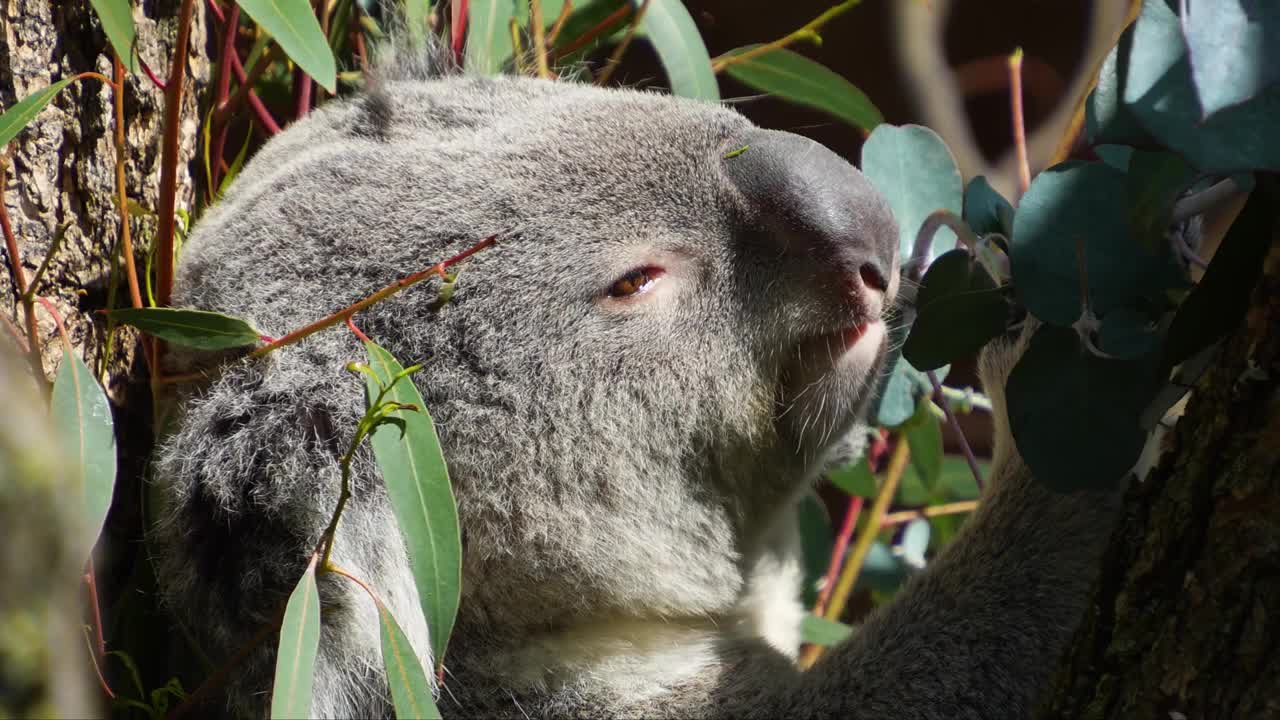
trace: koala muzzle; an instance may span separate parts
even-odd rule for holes
[[[787,132],[757,129],[739,140],[747,149],[724,159],[725,171],[745,199],[752,237],[763,236],[771,251],[783,250],[784,256],[807,265],[805,269],[818,279],[831,279],[864,315],[875,318],[896,290],[897,229],[885,199],[858,169],[817,142]]]

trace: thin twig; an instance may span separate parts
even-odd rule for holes
[[[574,9],[573,4],[571,0],[565,0],[561,8],[560,13],[550,32],[546,36],[546,48],[548,52],[554,45],[564,25]]]
[[[978,501],[961,501],[927,507],[917,510],[904,511],[886,514],[881,524],[882,528],[905,524],[919,518],[931,518],[949,515],[970,513],[977,509]]]
[[[219,60],[219,64],[213,104],[214,109],[223,106],[227,103],[230,92],[232,57],[236,55],[236,37],[238,29],[240,8],[234,1],[223,23],[223,37],[222,54]],[[214,139],[211,146],[205,150],[214,161],[207,169],[209,179],[207,191],[210,202],[214,200],[214,194],[219,184],[221,167],[217,161],[224,156],[225,143],[229,130],[230,122],[222,122],[214,128]],[[209,119],[212,124],[217,118],[216,113]]]
[[[1241,190],[1239,186],[1232,178],[1227,177],[1206,189],[1178,200],[1174,206],[1171,222],[1178,223],[1200,214],[1207,212],[1236,194]]]
[[[496,243],[495,234],[450,258],[427,269],[393,282],[375,293],[333,314],[282,337],[253,351],[247,357],[259,357],[283,347],[297,342],[319,331],[345,321],[356,313],[409,287],[431,276],[445,277],[444,269]]]
[[[956,417],[945,397],[943,387],[937,376],[936,372],[931,370],[926,373],[930,381],[937,400],[937,404],[941,406],[947,421],[954,433],[979,489],[983,488],[984,483],[978,462]]]
[[[615,47],[602,72],[595,80],[595,84],[599,86],[606,85],[635,36],[646,12],[649,7],[651,0],[644,0],[636,14],[628,26],[627,30],[621,42]]]
[[[124,109],[123,86],[125,78],[125,70],[119,56],[114,56],[114,71],[115,83],[113,88],[115,121],[115,174],[118,205],[121,222],[121,250],[125,264],[131,303],[136,308],[142,308],[142,303],[139,282],[135,262],[128,205],[126,174],[126,126]]]
[[[595,26],[583,33],[563,48],[556,51],[553,58],[558,61],[584,47],[602,35],[610,31],[619,23],[630,17],[635,10],[631,2],[625,2],[616,10],[601,21]]]
[[[849,543],[857,526],[857,521],[866,499],[861,496],[854,495],[850,497],[848,507],[839,533],[833,546],[825,582],[817,598],[812,613],[822,617],[831,594],[838,580],[844,557]]]
[[[530,0],[532,30],[534,38],[534,49],[538,72],[538,76],[544,79],[553,79],[553,75],[550,69],[546,44],[545,28],[543,24],[541,0]]]
[[[58,227],[43,260],[31,278],[24,296],[34,297],[38,292],[44,276],[47,272],[72,223],[68,222],[63,224]]]
[[[22,302],[27,328],[28,357],[35,377],[42,389],[47,387],[47,379],[44,373],[39,333],[33,298],[27,294],[27,285],[16,238],[13,232],[7,210],[6,193],[8,159],[0,159],[0,228],[2,228],[10,265],[10,270],[13,283]]]
[[[825,24],[860,4],[861,0],[845,0],[845,1],[825,11],[816,18],[800,28],[773,42],[761,45],[748,51],[734,55],[724,54],[712,60],[713,72],[719,73],[732,65],[745,62],[775,50],[786,47],[800,40],[808,40],[819,37],[818,32]]]
[[[1008,63],[1010,78],[1009,82],[1014,140],[1020,184],[1020,195],[1028,190],[1031,181],[1024,121],[1022,86],[1022,71],[1023,51],[1019,46],[1009,58]]]
[[[175,258],[174,249],[176,231],[177,188],[180,147],[179,143],[183,95],[192,20],[195,0],[182,0],[179,13],[177,39],[165,92],[164,133],[162,146],[158,230],[156,238],[159,267],[157,271],[158,304],[165,307],[171,304]],[[153,357],[153,361],[158,361],[160,357]]]
[[[280,50],[275,43],[271,43],[264,51],[232,96],[215,108],[213,120],[215,125],[222,125],[227,123],[238,109],[245,103],[253,88],[270,67],[281,54]]]

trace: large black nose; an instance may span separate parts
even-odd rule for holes
[[[724,159],[725,170],[744,196],[754,223],[770,229],[770,241],[781,245],[780,250],[812,257],[819,268],[840,274],[848,282],[882,294],[891,294],[896,272],[898,230],[886,200],[856,168],[820,144],[800,136],[780,131],[757,129],[741,140],[747,149]]]

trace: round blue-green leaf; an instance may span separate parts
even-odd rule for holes
[[[1097,340],[1098,348],[1107,354],[1123,359],[1132,359],[1141,357],[1153,352],[1158,345],[1161,337],[1157,327],[1144,312],[1129,308],[1120,308],[1104,316]]]
[[[945,209],[958,216],[962,213],[963,183],[953,156],[941,138],[930,129],[916,125],[896,126],[881,123],[871,134],[862,149],[862,171],[885,197],[899,226],[899,252],[903,259],[910,257],[919,230],[927,217],[936,210]],[[955,233],[944,226],[934,235],[930,259],[954,247],[957,240]]]
[[[914,367],[925,371],[937,369],[975,353],[990,340],[1003,332],[1008,322],[1009,306],[1003,290],[997,287],[989,273],[964,248],[945,252],[931,264],[922,281],[917,298],[917,314],[903,349],[903,355]]]
[[[1141,124],[1162,144],[1187,158],[1190,163],[1202,171],[1226,174],[1251,169],[1280,170],[1280,134],[1275,132],[1275,118],[1280,115],[1280,86],[1271,84],[1244,102],[1221,109],[1204,120],[1178,16],[1164,2],[1145,2],[1135,25],[1123,100]]]
[[[916,410],[918,397],[932,393],[933,389],[927,375],[914,367],[903,357],[900,348],[886,359],[886,365],[890,370],[882,374],[882,381],[873,410],[876,424],[882,427],[898,428],[912,418]],[[890,331],[890,346],[900,346],[904,339],[896,332]],[[935,370],[940,380],[944,378],[949,370],[949,365]]]
[[[1162,256],[1167,254],[1168,243],[1165,238],[1171,222],[1174,203],[1183,191],[1190,187],[1197,174],[1180,156],[1170,152],[1134,150],[1130,157],[1126,174],[1129,225],[1135,238],[1154,253]]]
[[[54,382],[50,407],[52,422],[59,441],[71,460],[70,464],[79,490],[90,547],[84,549],[86,557],[102,529],[112,500],[117,466],[115,440],[111,410],[105,394],[89,369],[75,352],[65,352]]]
[[[923,569],[926,564],[926,552],[928,548],[931,535],[931,526],[929,520],[922,518],[916,518],[905,527],[899,545],[899,554],[907,565],[915,569]]]
[[[1021,201],[1015,217],[1011,249],[1011,268],[1018,296],[1030,313],[1048,324],[1068,327],[1082,315],[1082,296],[1078,245],[1083,245],[1090,304],[1094,313],[1101,316],[1117,308],[1138,306],[1167,286],[1168,275],[1152,270],[1162,265],[1160,259],[1131,237],[1124,174],[1104,164],[1071,162],[1056,166],[1039,174]]]
[[[884,542],[876,540],[871,545],[855,583],[855,590],[872,590],[882,592],[893,592],[897,590],[908,575],[909,569],[900,557]]]
[[[296,585],[287,602],[279,637],[270,715],[273,720],[287,720],[310,717],[314,683],[314,671],[319,639],[320,621],[319,597],[316,582],[316,568],[317,558],[313,556],[306,570]]]
[[[871,130],[884,121],[881,113],[863,92],[842,76],[804,56],[785,48],[777,48],[744,61],[727,65],[724,72],[747,85],[798,104],[825,111],[857,128]],[[761,46],[749,45],[728,52],[728,57],[751,51]]]
[[[970,181],[964,192],[963,207],[963,218],[978,237],[996,233],[1009,237],[1012,233],[1014,210],[1010,203],[993,188],[984,176],[977,176]]]
[[[371,434],[370,440],[410,561],[421,606],[428,625],[433,654],[437,663],[442,662],[458,609],[461,586],[461,548],[458,515],[446,465],[432,419],[418,390],[408,376],[392,382],[404,368],[387,350],[371,342],[366,342],[369,365],[379,382],[366,376],[366,393],[370,400],[377,396],[380,386],[392,386],[383,399],[415,407],[417,411],[401,410],[394,413],[399,422],[378,424]]]
[[[665,69],[671,92],[675,95],[713,102],[719,102],[719,91],[709,55],[702,38],[689,12],[679,0],[649,0],[649,6],[640,22],[639,29],[652,45]]]
[[[1188,2],[1181,25],[1188,46],[1193,82],[1205,118],[1225,108],[1246,102],[1280,82],[1280,2],[1252,0],[1214,0],[1214,2]]]
[[[270,33],[282,50],[309,76],[331,93],[336,93],[336,65],[334,56],[309,0],[239,0],[239,5],[261,28]]]
[[[1090,92],[1086,102],[1085,127],[1086,136],[1091,144],[1142,145],[1150,143],[1150,136],[1125,103],[1124,95],[1128,71],[1129,56],[1133,41],[1133,28],[1129,27],[1121,36],[1119,41],[1104,60],[1094,90]]]
[[[135,32],[129,0],[91,0],[92,5],[100,20],[110,43],[126,69],[130,72],[137,71],[137,63],[133,52]]]
[[[1046,325],[1036,331],[1026,352],[1010,374],[1006,389],[1010,427],[1019,452],[1037,480],[1058,491],[1113,487],[1135,465],[1147,436],[1140,424],[1141,413],[1156,390],[1154,363],[1101,359],[1085,352],[1074,330]]]

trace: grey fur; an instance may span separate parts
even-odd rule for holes
[[[790,504],[832,457],[861,441],[865,410],[884,347],[855,371],[823,369],[838,354],[830,334],[883,313],[881,304],[845,294],[862,265],[896,279],[895,226],[884,201],[858,172],[815,143],[757,129],[731,110],[656,95],[526,79],[451,78],[387,80],[361,100],[331,103],[266,145],[186,244],[178,274],[178,304],[243,316],[268,335],[281,335],[495,233],[500,243],[466,262],[454,300],[436,313],[432,286],[420,285],[357,316],[359,326],[404,362],[426,361],[415,380],[436,420],[457,493],[464,543],[464,593],[440,699],[446,716],[690,716],[1024,717],[1081,613],[1110,502],[1098,497],[1053,497],[1031,484],[1004,431],[989,494],[958,540],[890,605],[807,675],[792,670],[794,639],[753,625],[743,603],[791,577]],[[351,333],[335,328],[258,361],[231,361],[208,386],[187,389],[174,431],[157,451],[153,472],[163,510],[154,534],[159,577],[169,606],[218,663],[278,613],[333,510],[338,491],[337,460],[362,409],[362,384],[341,369],[363,352]],[[391,710],[381,675],[376,615],[361,591],[328,575],[321,584],[325,610],[313,713],[321,717],[384,716]],[[369,453],[355,463],[355,496],[338,531],[336,562],[366,580],[386,600],[424,659],[428,641],[402,545]],[[262,716],[270,694],[273,652],[268,641],[237,670],[222,699],[236,716]],[[636,266],[667,267],[653,292],[626,303],[606,297],[611,282]],[[987,354],[987,387],[1001,387],[1020,345]]]

